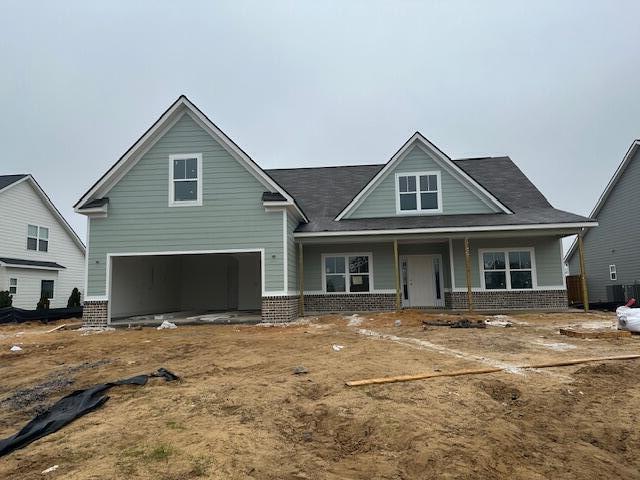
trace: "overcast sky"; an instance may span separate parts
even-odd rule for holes
[[[509,155],[557,208],[587,215],[632,141],[640,136],[640,1],[467,1],[306,1],[209,2],[165,1],[72,1],[40,2],[0,0],[0,141],[3,149],[0,174],[32,173],[83,239],[85,235],[85,218],[73,212],[72,205],[183,92],[264,168],[383,163],[418,129],[452,158]]]

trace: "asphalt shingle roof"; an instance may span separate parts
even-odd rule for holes
[[[0,262],[1,262],[13,267],[27,266],[32,267],[41,267],[59,269],[65,269],[65,267],[55,262],[41,261],[0,257]]]
[[[333,220],[352,199],[385,165],[370,165],[267,170],[268,174],[294,197],[309,219],[309,224],[301,223],[296,232],[340,231],[485,226],[585,222],[591,219],[553,208],[542,194],[512,161],[509,157],[492,157],[488,158],[454,160],[456,164],[510,209],[513,213],[418,216],[358,219],[344,219],[337,222]]]
[[[23,178],[29,176],[26,174],[18,174],[16,175],[0,175],[0,190],[14,183]]]

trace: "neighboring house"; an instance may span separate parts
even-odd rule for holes
[[[13,298],[13,306],[30,310],[35,309],[42,294],[50,298],[50,308],[65,307],[73,288],[84,292],[85,246],[39,185],[31,175],[0,175],[0,259],[0,290],[8,290]]]
[[[639,291],[632,286],[640,284],[640,225],[636,217],[640,203],[640,139],[633,142],[596,204],[589,217],[597,220],[599,228],[582,232],[583,236],[585,268],[589,301],[593,303],[624,301],[626,296],[637,296]],[[576,275],[580,273],[577,241],[574,241],[566,256],[571,274]]]
[[[472,291],[472,305],[477,309],[566,308],[566,292],[563,275],[561,238],[597,224],[590,219],[554,209],[508,157],[452,160],[419,133],[414,134],[385,165],[263,170],[185,97],[181,96],[75,205],[76,211],[88,216],[88,286],[84,318],[91,323],[105,323],[108,319],[175,310],[261,309],[263,320],[289,320],[298,316],[301,307],[314,312],[394,309],[400,307],[468,309],[468,284]],[[466,238],[470,255],[465,255]]]

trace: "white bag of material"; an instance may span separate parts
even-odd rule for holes
[[[625,306],[621,306],[616,309],[616,313],[618,324],[618,329],[623,330],[628,330],[632,332],[640,333],[640,308],[630,308]]]
[[[176,324],[173,323],[166,320],[164,320],[161,325],[157,327],[157,330],[170,329],[175,329],[177,328]]]

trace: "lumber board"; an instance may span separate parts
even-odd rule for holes
[[[491,368],[462,370],[450,372],[429,373],[410,375],[405,375],[375,378],[351,381],[346,382],[346,385],[351,387],[378,384],[382,384],[411,381],[443,377],[451,377],[469,375],[475,375],[492,373],[496,373],[504,370],[504,368],[492,367]],[[537,369],[568,366],[593,362],[602,361],[628,360],[639,359],[640,355],[636,354],[630,355],[610,356],[573,359],[567,360],[517,366],[518,369]]]
[[[586,338],[590,339],[597,338],[615,338],[628,337],[632,336],[632,332],[625,330],[577,330],[569,328],[562,328],[558,331],[563,335],[578,338]]]

